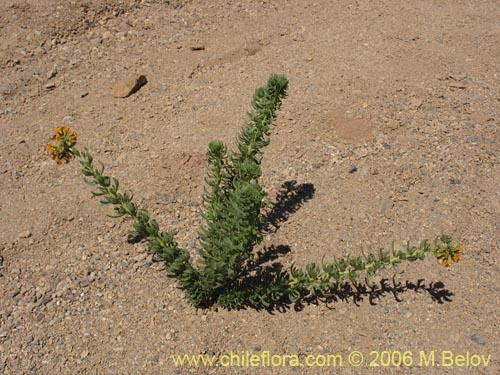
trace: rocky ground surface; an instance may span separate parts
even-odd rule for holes
[[[170,354],[262,353],[307,355],[333,353],[343,355],[343,367],[266,367],[257,371],[272,374],[500,373],[498,251],[500,244],[500,109],[500,7],[498,1],[325,1],[233,1],[3,0],[0,5],[0,335],[0,374],[227,374],[251,372],[254,368],[192,367],[175,368]],[[358,253],[360,246],[371,252],[449,233],[465,248],[462,262],[446,269],[431,259],[401,267],[400,286],[394,286],[389,271],[377,275],[376,290],[325,303],[283,307],[275,311],[196,309],[189,305],[175,281],[167,278],[161,264],[151,262],[144,243],[127,243],[128,222],[110,218],[111,209],[90,198],[90,188],[83,184],[76,163],[59,166],[47,157],[45,145],[54,127],[64,125],[79,131],[79,146],[88,147],[158,220],[163,227],[176,232],[179,245],[195,251],[204,180],[204,157],[208,142],[216,138],[231,143],[243,125],[253,90],[275,72],[287,74],[291,90],[277,121],[265,157],[263,183],[274,201],[286,186],[299,193],[298,205],[266,235],[260,251],[275,247],[282,250],[276,261],[286,267]],[[489,366],[444,368],[419,366],[419,351],[442,353],[491,355]],[[412,351],[414,360],[411,368],[369,367],[370,351]],[[113,97],[113,88],[137,74],[146,76],[148,82],[127,98]],[[358,369],[348,365],[347,357],[353,349],[364,353],[367,363]]]

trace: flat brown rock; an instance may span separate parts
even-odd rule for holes
[[[114,87],[112,92],[114,97],[119,98],[125,98],[129,96],[137,91],[148,82],[146,76],[139,74],[137,74],[121,82]]]

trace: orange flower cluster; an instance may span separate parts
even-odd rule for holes
[[[67,163],[71,160],[73,156],[72,149],[76,144],[77,140],[77,132],[68,127],[58,127],[53,131],[54,135],[52,137],[52,143],[47,144],[47,150],[50,157],[58,163],[56,164],[62,164],[63,160]]]
[[[459,262],[461,259],[461,253],[463,249],[461,245],[451,246],[453,245],[445,245],[440,248],[436,254],[438,263],[445,265],[446,267],[450,267],[451,263],[455,262]]]

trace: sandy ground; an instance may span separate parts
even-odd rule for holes
[[[9,0],[0,2],[0,368],[0,374],[232,374],[256,371],[250,366],[224,367],[224,354],[297,355],[304,364],[309,355],[315,355],[317,367],[260,367],[258,373],[281,374],[454,374],[459,373],[498,374],[500,369],[498,261],[500,218],[500,108],[500,4],[497,0],[395,1],[282,1],[123,1]],[[180,245],[193,250],[196,245],[207,143],[216,138],[231,143],[245,122],[252,92],[274,72],[288,75],[291,90],[275,125],[263,166],[262,182],[274,201],[287,183],[297,195],[296,206],[266,236],[258,252],[275,247],[282,250],[274,261],[286,267],[357,253],[362,245],[369,252],[450,233],[465,249],[462,262],[446,270],[431,259],[403,266],[394,286],[390,270],[378,275],[376,289],[352,295],[343,300],[264,311],[196,310],[185,301],[182,291],[145,252],[145,243],[127,243],[129,223],[107,217],[113,212],[92,199],[75,163],[58,166],[46,156],[45,145],[54,126],[65,125],[79,131],[79,145],[88,148],[165,228],[175,231]],[[112,97],[112,87],[135,73],[146,74],[149,83],[125,100]],[[175,367],[172,354],[219,356],[218,366]],[[320,366],[322,357],[333,354],[343,357],[338,366]],[[347,358],[356,349],[366,359],[360,367],[352,367]],[[491,357],[488,364],[475,365],[472,355]],[[427,359],[434,350],[436,363],[421,361]],[[403,366],[393,366],[407,352]]]

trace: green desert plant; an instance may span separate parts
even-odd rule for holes
[[[76,148],[77,133],[68,127],[55,128],[51,143],[47,145],[48,154],[58,163],[69,162],[73,157],[79,160],[86,183],[96,188],[92,195],[101,197],[101,203],[114,206],[115,217],[122,217],[134,221],[131,235],[147,239],[148,250],[156,260],[164,262],[169,276],[176,278],[192,304],[199,307],[206,307],[216,304],[228,309],[238,309],[246,306],[267,307],[274,304],[296,302],[309,297],[327,297],[350,283],[356,283],[359,275],[363,275],[369,286],[371,277],[375,272],[388,266],[397,267],[401,262],[421,260],[429,253],[433,254],[439,262],[447,266],[460,260],[461,246],[453,244],[450,237],[442,236],[431,246],[428,241],[423,241],[418,248],[408,245],[405,250],[388,252],[380,249],[379,253],[338,259],[320,265],[310,264],[303,269],[293,268],[287,271],[253,272],[249,267],[252,261],[254,247],[261,242],[266,222],[263,210],[267,204],[266,194],[259,184],[263,148],[269,144],[270,129],[283,100],[287,96],[288,80],[284,75],[271,75],[266,86],[256,89],[252,102],[253,109],[249,114],[249,121],[238,136],[235,151],[229,152],[226,145],[219,141],[210,142],[207,154],[207,187],[204,194],[202,212],[204,223],[199,230],[200,244],[197,250],[199,261],[195,267],[188,251],[179,248],[172,233],[161,231],[158,224],[145,209],[139,208],[133,201],[132,192],[119,192],[118,180],[104,174],[104,164],[96,166],[88,149],[81,151]]]

